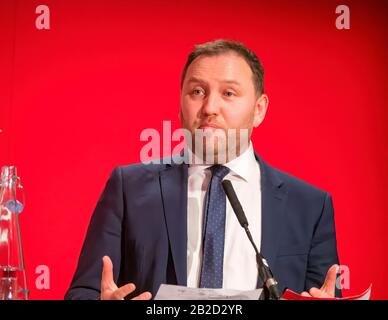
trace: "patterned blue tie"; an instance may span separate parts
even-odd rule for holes
[[[229,173],[230,169],[224,166],[219,165],[215,165],[209,168],[212,172],[212,176],[206,197],[204,222],[203,245],[203,257],[200,284],[200,288],[222,288],[223,280],[223,264],[224,250],[225,228],[226,206],[226,196],[221,183],[224,177]]]

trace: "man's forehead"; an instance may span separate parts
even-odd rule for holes
[[[222,82],[234,84],[240,84],[245,78],[250,80],[253,73],[252,72],[250,67],[243,57],[233,53],[227,53],[223,54],[210,56],[201,56],[195,59],[189,67],[187,71],[186,78],[186,82],[204,82],[210,80],[214,80],[218,82]]]

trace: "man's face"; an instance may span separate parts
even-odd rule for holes
[[[237,146],[237,156],[245,150],[249,141],[253,128],[258,126],[264,118],[268,102],[266,94],[259,96],[255,88],[253,80],[253,74],[249,65],[243,58],[231,52],[215,56],[201,56],[195,59],[187,69],[181,92],[181,107],[179,116],[183,127],[191,132],[193,147],[196,142],[195,131],[203,130],[210,139],[211,149],[215,155],[227,151],[219,148],[217,143],[220,133],[226,134],[236,128],[238,142],[241,129],[246,129],[248,141]]]

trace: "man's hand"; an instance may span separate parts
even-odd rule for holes
[[[133,292],[137,287],[132,283],[127,284],[119,288],[118,288],[113,279],[113,265],[111,260],[108,256],[104,256],[102,260],[103,260],[103,267],[101,285],[101,291],[100,300],[124,300],[125,296]],[[144,292],[132,299],[133,300],[151,300],[152,296],[150,292]]]
[[[305,291],[301,293],[301,295],[306,297],[323,298],[334,298],[335,296],[336,277],[338,270],[339,266],[335,264],[331,266],[327,273],[325,281],[323,285],[320,289],[314,287],[309,290],[309,292]]]

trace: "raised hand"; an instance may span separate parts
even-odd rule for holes
[[[324,284],[323,285],[320,289],[314,287],[309,290],[309,292],[305,291],[301,293],[302,296],[318,298],[334,298],[335,296],[336,277],[339,266],[335,264],[330,267],[327,273]]]
[[[129,294],[133,292],[136,288],[135,284],[131,283],[125,285],[119,288],[117,286],[114,281],[113,276],[113,264],[111,260],[107,255],[102,258],[103,262],[103,267],[101,285],[101,289],[100,300],[123,300]],[[149,292],[144,292],[132,299],[133,300],[149,300],[152,298],[152,294]]]

